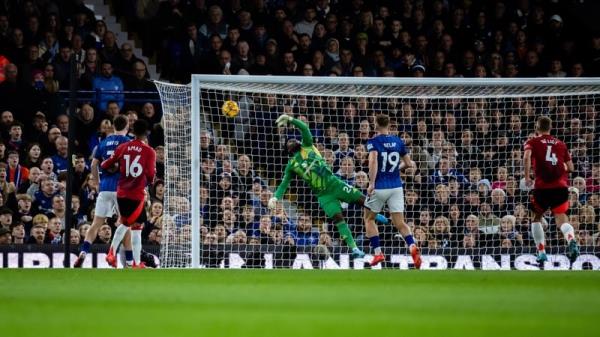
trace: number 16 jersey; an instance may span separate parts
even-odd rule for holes
[[[560,140],[551,135],[542,135],[531,139],[525,143],[524,150],[531,150],[532,165],[535,173],[535,180],[534,189],[568,188],[568,173],[565,167],[565,163],[572,161],[566,145]]]
[[[129,142],[119,145],[112,156],[106,160],[101,165],[104,170],[119,162],[120,177],[117,186],[117,197],[135,200],[144,200],[144,191],[146,186],[154,181],[156,170],[156,153],[152,148],[140,140],[136,139]]]
[[[388,189],[402,187],[403,183],[400,177],[400,168],[401,158],[407,154],[406,148],[404,142],[398,137],[394,135],[378,135],[368,140],[367,145],[367,152],[377,151],[377,157],[378,167],[375,184],[375,189]]]

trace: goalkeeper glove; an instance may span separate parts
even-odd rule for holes
[[[270,209],[274,209],[276,207],[278,199],[275,197],[273,197],[269,199],[268,204],[268,208]]]
[[[287,126],[290,122],[294,120],[294,118],[286,114],[282,114],[276,121],[277,126],[282,127]]]

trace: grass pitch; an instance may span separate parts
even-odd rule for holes
[[[600,272],[532,272],[368,271],[211,270],[0,270],[0,335],[7,337],[96,336],[106,337],[119,336],[233,336],[237,337],[302,336],[365,336],[369,337],[402,336],[420,337],[431,336],[600,336],[600,330],[596,325],[600,312]]]

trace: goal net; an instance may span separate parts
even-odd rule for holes
[[[363,258],[353,258],[331,219],[326,216],[316,196],[300,178],[293,179],[284,197],[273,211],[266,207],[281,180],[290,156],[285,149],[287,140],[302,137],[296,127],[276,127],[275,120],[284,112],[304,121],[309,125],[316,147],[333,172],[343,181],[365,193],[368,183],[368,154],[365,142],[374,135],[374,116],[381,112],[391,116],[391,130],[403,139],[416,166],[402,171],[405,199],[405,219],[422,251],[424,269],[600,269],[600,153],[598,131],[600,79],[426,79],[270,77],[194,75],[190,86],[158,83],[164,113],[166,185],[161,256],[161,267],[368,269],[372,252],[365,231],[362,207],[341,202],[344,217],[356,242],[368,254]],[[569,218],[581,247],[581,255],[572,265],[566,255],[566,247],[560,231],[549,214],[545,217],[546,247],[550,259],[542,267],[537,264],[528,211],[530,190],[523,181],[523,143],[533,135],[536,117],[546,115],[553,119],[553,134],[564,141],[570,149],[576,171],[570,174]],[[374,268],[409,269],[413,263],[403,238],[391,223],[378,225],[386,262]],[[235,118],[225,117],[222,108],[224,101],[237,102],[240,111]]]

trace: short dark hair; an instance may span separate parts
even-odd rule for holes
[[[115,129],[115,131],[120,131],[124,130],[127,126],[128,124],[128,120],[126,116],[122,115],[119,115],[115,117],[113,121],[113,125]]]
[[[138,137],[145,137],[149,129],[149,125],[148,124],[145,120],[141,119],[136,121],[135,120],[133,127],[133,131],[134,135]]]
[[[384,127],[382,128],[388,127],[390,123],[390,119],[388,115],[384,114],[378,114],[375,119],[376,125],[379,127]]]
[[[11,231],[16,227],[20,226],[24,226],[24,224],[22,222],[18,221],[17,222],[13,222],[9,227],[10,231]]]
[[[549,132],[552,126],[552,119],[546,116],[542,116],[537,119],[537,130],[541,132]]]
[[[9,215],[14,215],[13,211],[9,208],[5,206],[4,206],[0,208],[0,215],[11,214]]]
[[[22,130],[24,127],[24,126],[21,122],[17,121],[15,121],[11,124],[11,128],[14,127],[20,127]]]

